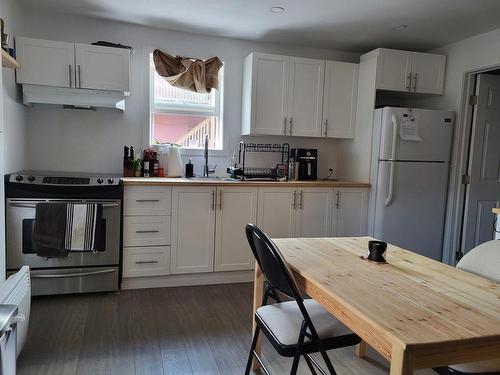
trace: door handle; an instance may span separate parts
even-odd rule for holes
[[[293,210],[296,210],[296,198],[297,192],[294,190],[292,194],[293,198],[293,200],[292,204]]]
[[[325,129],[324,137],[327,137],[328,127],[328,119],[326,119],[324,123]]]
[[[289,133],[290,137],[292,134],[293,123],[293,119],[291,116],[290,120]]]
[[[79,88],[83,87],[82,86],[81,82],[82,82],[81,66],[82,65],[78,65],[78,72],[79,84]]]
[[[389,178],[389,182],[388,195],[385,202],[385,206],[387,207],[392,204],[394,192],[394,183],[395,167],[395,163],[390,161],[389,162],[388,162],[390,166]]]
[[[139,234],[155,233],[159,233],[159,230],[136,230],[136,233]]]
[[[72,77],[72,66],[73,65],[69,64],[69,87],[71,88],[73,86]]]
[[[136,261],[135,264],[155,264],[159,263],[159,261],[153,260],[149,261]]]
[[[283,135],[286,135],[286,117],[284,117],[283,120]]]
[[[395,160],[396,156],[397,136],[398,128],[398,124],[397,120],[396,115],[393,114],[391,118],[391,119],[393,126],[392,142],[391,155],[391,160]]]
[[[222,190],[220,190],[219,193],[219,209],[222,210]]]
[[[23,203],[9,202],[9,206],[13,207],[22,208],[36,208],[37,204],[35,203],[30,203],[32,204],[27,203]],[[102,207],[105,208],[114,208],[119,207],[119,204],[113,203],[101,203]],[[99,202],[89,202],[87,203],[93,204],[91,203],[99,204]],[[86,203],[82,203],[78,202],[74,204],[84,204]],[[41,203],[50,203],[48,202],[38,202]],[[53,203],[59,203],[57,202],[50,202]],[[60,202],[63,203],[68,203],[66,202]]]
[[[211,208],[213,212],[215,209],[215,190],[212,190],[211,197]]]
[[[301,190],[299,194],[299,209],[302,210],[303,208],[303,191]]]
[[[335,205],[336,209],[340,209],[340,197],[341,193],[342,192],[338,191],[336,193],[336,200]]]
[[[414,74],[413,87],[413,91],[416,92],[417,85],[418,73],[416,73]]]
[[[409,91],[411,91],[412,75],[412,73],[409,73],[406,80],[406,89]]]
[[[102,270],[87,272],[77,272],[73,273],[57,274],[31,274],[31,278],[64,278],[73,277],[90,276],[104,274],[112,273],[116,272],[116,269],[105,269],[107,270]]]
[[[159,199],[137,199],[136,202],[139,203],[156,203],[160,201]]]

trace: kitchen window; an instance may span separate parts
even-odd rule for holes
[[[205,135],[209,135],[209,150],[223,150],[222,102],[223,74],[223,67],[219,72],[220,90],[213,90],[207,94],[201,94],[177,88],[172,86],[156,72],[151,54],[150,65],[151,98],[150,109],[150,144],[161,143],[175,143],[186,149],[200,149],[204,148]]]

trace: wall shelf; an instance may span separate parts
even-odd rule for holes
[[[0,48],[1,52],[2,62],[2,67],[7,68],[17,69],[20,68],[20,64],[4,50]]]

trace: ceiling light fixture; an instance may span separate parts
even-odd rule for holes
[[[275,13],[281,13],[285,11],[285,8],[280,6],[275,6],[270,8],[270,12]]]
[[[405,24],[400,24],[402,25],[399,25],[392,27],[392,30],[395,31],[402,31],[404,30],[409,26]]]

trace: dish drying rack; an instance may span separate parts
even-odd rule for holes
[[[233,177],[245,180],[252,179],[274,180],[283,178],[287,180],[288,174],[288,163],[290,148],[289,143],[279,144],[246,143],[242,140],[239,145],[238,168],[237,166],[228,168],[228,173],[232,174]],[[247,161],[247,153],[281,153],[281,163],[272,168],[250,166],[246,165]]]

